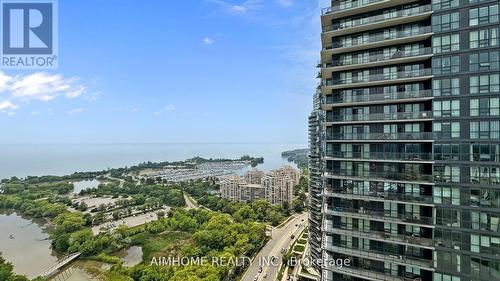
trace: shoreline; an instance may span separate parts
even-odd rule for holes
[[[0,166],[6,167],[0,171],[0,179],[9,179],[13,177],[23,178],[29,176],[39,176],[50,175],[61,176],[71,174],[77,171],[103,171],[131,166],[146,162],[160,162],[164,161],[177,162],[198,156],[205,158],[224,158],[231,159],[238,158],[242,155],[253,155],[264,157],[266,163],[258,165],[265,169],[277,167],[286,160],[281,157],[281,152],[305,146],[301,143],[291,144],[257,144],[253,145],[245,144],[156,144],[152,145],[142,144],[101,145],[97,144],[66,144],[58,145],[30,144],[18,145],[11,147],[0,147],[0,154],[5,155],[0,161]]]

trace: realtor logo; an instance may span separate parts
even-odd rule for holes
[[[57,68],[57,2],[54,0],[0,0],[2,20],[1,21],[1,66],[4,68],[20,68],[24,69],[37,68]]]

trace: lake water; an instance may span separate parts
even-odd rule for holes
[[[53,281],[96,281],[105,280],[103,274],[111,268],[111,265],[106,263],[96,261],[88,260],[76,260],[69,265],[64,268],[51,279]]]
[[[238,158],[245,154],[256,157],[264,157],[264,164],[258,166],[260,170],[268,171],[289,163],[281,157],[281,151],[307,147],[307,144],[98,144],[36,145],[0,145],[0,179],[14,176],[18,177],[48,175],[65,175],[80,171],[95,171],[134,165],[147,161],[157,162],[162,161],[180,161],[197,156],[208,158]],[[15,214],[6,215],[0,213],[0,251],[5,259],[13,264],[15,272],[33,278],[57,261],[57,257],[52,253],[48,236],[38,224]],[[98,180],[75,182],[75,192],[79,192],[84,189],[97,186]],[[139,249],[134,248],[127,252],[128,259],[133,263],[137,261],[139,256]],[[81,267],[75,277],[79,281],[83,272]],[[12,233],[14,239],[9,238]]]
[[[123,262],[124,262],[123,265],[127,267],[131,267],[136,265],[143,261],[142,260],[143,252],[142,247],[138,246],[133,246],[129,248],[118,253],[117,256],[120,257]]]
[[[57,261],[57,257],[53,253],[50,247],[50,240],[48,240],[48,234],[44,232],[40,225],[13,213],[14,214],[0,214],[0,251],[5,259],[14,265],[14,271],[18,274],[25,275],[30,278],[35,277]],[[12,234],[14,239],[9,238]]]
[[[146,161],[158,162],[163,161],[180,161],[197,156],[208,158],[238,158],[243,155],[248,155],[256,157],[264,157],[264,164],[258,167],[265,171],[276,168],[288,162],[280,157],[282,151],[308,147],[307,144],[62,144],[41,144],[19,145],[0,145],[0,179],[13,176],[22,177],[30,175],[64,175],[79,171],[93,171],[134,165]]]
[[[92,188],[97,188],[100,183],[100,181],[93,179],[95,180],[89,180],[73,182],[74,188],[73,192],[74,194],[78,194],[83,190],[89,189]]]

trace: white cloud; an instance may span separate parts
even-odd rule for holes
[[[67,113],[70,115],[73,115],[78,114],[84,111],[84,109],[82,108],[76,108],[71,110],[70,109]]]
[[[167,105],[164,109],[164,111],[168,112],[175,111],[176,109],[176,107],[174,105],[171,104]]]
[[[42,72],[36,73],[24,76],[17,76],[13,78],[13,81],[10,85],[9,89],[13,97],[14,97],[26,100],[34,100],[49,101],[55,99],[58,95],[65,94],[74,95],[74,92],[78,90],[74,88],[74,79],[67,79],[59,74],[52,75]]]
[[[1,101],[0,104],[0,111],[13,111],[18,109],[18,106],[14,104],[10,101],[6,100],[7,101]]]
[[[158,111],[154,112],[153,111],[153,115],[157,116],[162,114],[166,112],[173,112],[177,110],[175,106],[172,104],[170,104],[166,106],[162,109]]]
[[[0,92],[1,92],[5,91],[8,87],[8,85],[12,79],[12,78],[0,71]]]
[[[9,100],[1,102],[2,107],[5,107],[12,111],[19,109],[17,102],[43,101],[46,102],[54,100],[61,96],[71,100],[86,95],[87,87],[81,84],[78,77],[67,78],[60,74],[51,74],[44,72],[38,72],[26,75],[9,76],[0,70],[0,94],[4,95]],[[17,101],[15,106],[12,101]]]
[[[228,12],[235,14],[243,14],[260,9],[262,1],[263,0],[248,0],[244,1],[239,4],[232,4],[227,1],[219,0],[206,0],[219,6]]]
[[[33,116],[38,116],[41,114],[39,112],[35,111],[32,112],[28,115]]]
[[[133,112],[137,112],[141,109],[139,107],[135,107],[134,109],[133,107],[131,111]]]
[[[203,43],[206,45],[211,45],[215,43],[215,39],[209,37],[205,37],[203,40]]]
[[[276,0],[276,2],[280,5],[285,7],[289,7],[293,5],[293,0]]]
[[[70,99],[79,97],[83,95],[86,91],[88,89],[84,86],[80,85],[74,89],[66,93],[65,96],[66,98],[70,98]]]

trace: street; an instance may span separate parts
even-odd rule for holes
[[[241,280],[244,281],[253,281],[256,276],[258,276],[258,280],[275,280],[277,276],[279,268],[282,262],[282,258],[281,249],[283,248],[287,250],[307,225],[307,213],[298,215],[289,221],[286,225],[281,228],[273,228],[272,234],[272,238],[264,247],[252,262],[243,276]],[[276,259],[272,264],[264,261],[270,260],[274,255]],[[262,265],[262,273],[257,272]],[[291,239],[291,235],[295,236],[293,240]],[[299,225],[297,228],[295,224]],[[265,278],[263,276],[267,274]]]
[[[198,205],[195,202],[195,201],[190,195],[185,192],[184,193],[184,197],[187,207],[185,208],[190,209],[199,209]]]

